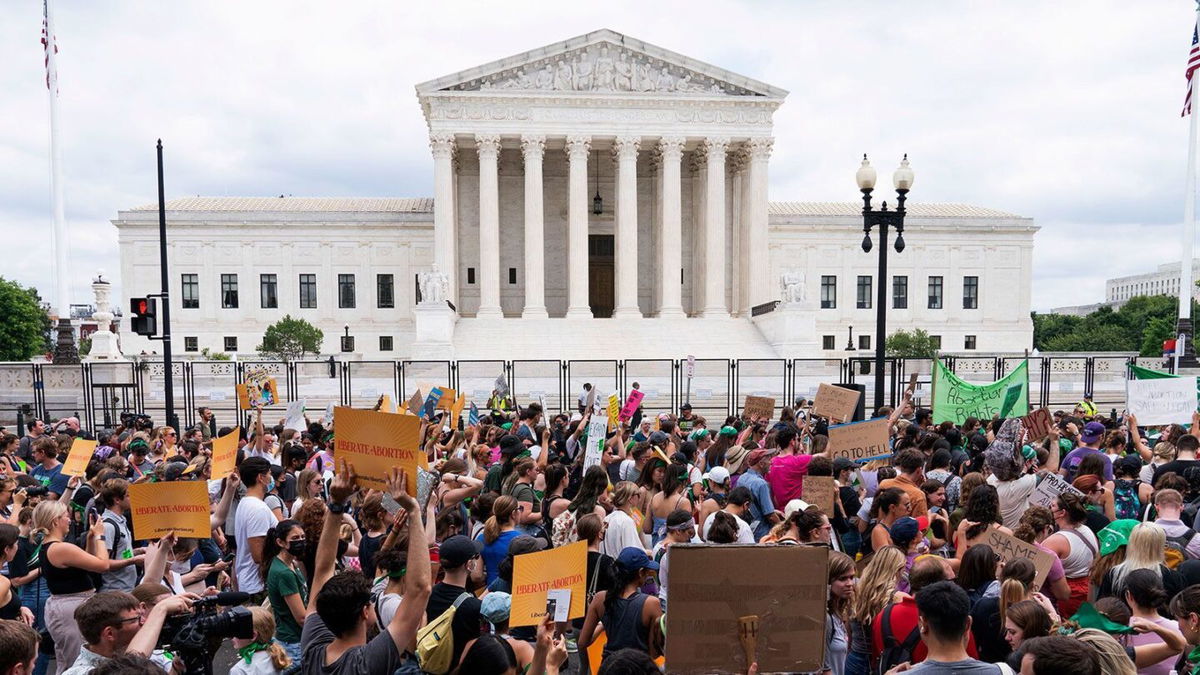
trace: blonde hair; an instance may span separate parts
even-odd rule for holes
[[[1177,454],[1177,450],[1174,444],[1164,441],[1160,441],[1154,445],[1152,452],[1155,460],[1160,460],[1164,463],[1174,460]]]
[[[33,511],[33,520],[34,528],[33,532],[40,532],[45,535],[50,534],[53,528],[54,521],[60,518],[68,513],[68,507],[63,502],[56,500],[47,501],[43,500],[37,504]]]
[[[256,641],[269,645],[266,651],[270,654],[272,663],[276,670],[282,670],[288,668],[291,664],[291,660],[281,645],[274,640],[276,625],[272,612],[261,606],[253,606],[249,608],[252,616],[252,623]]]
[[[634,483],[630,481],[619,481],[614,488],[611,499],[614,508],[619,508],[624,506],[629,503],[634,496],[640,493],[639,487]]]
[[[1001,585],[999,595],[999,611],[1001,634],[1003,634],[1004,624],[1008,609],[1013,605],[1025,600],[1029,594],[1032,585],[1036,577],[1036,567],[1030,560],[1023,558],[1018,558],[1007,562],[1001,575]]]
[[[486,520],[484,528],[484,542],[488,544],[494,543],[500,535],[502,524],[511,523],[513,513],[517,510],[518,502],[513,496],[503,495],[495,500],[493,504],[492,513]]]
[[[897,573],[904,567],[906,560],[905,554],[896,546],[885,546],[875,552],[864,570],[856,587],[850,613],[851,618],[858,621],[864,626],[870,625],[876,615],[891,601],[896,588]]]
[[[1140,569],[1148,569],[1161,577],[1161,566],[1164,562],[1164,555],[1166,536],[1162,527],[1152,522],[1146,522],[1135,525],[1130,534],[1124,561],[1112,568],[1112,584],[1116,597],[1122,597],[1120,589],[1123,584],[1124,578],[1129,572]]]
[[[1086,643],[1094,648],[1100,667],[1100,671],[1106,675],[1138,675],[1133,663],[1127,655],[1123,646],[1115,638],[1100,630],[1087,628],[1074,631],[1073,637]]]

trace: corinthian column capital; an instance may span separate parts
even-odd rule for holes
[[[430,147],[435,158],[447,158],[452,156],[456,150],[456,140],[454,134],[444,133],[435,133],[430,135]]]
[[[619,159],[636,159],[637,153],[640,146],[640,138],[633,136],[623,136],[615,139],[613,146],[613,154]]]
[[[476,134],[475,139],[478,152],[481,157],[488,155],[498,155],[500,148],[500,138],[498,134]]]
[[[541,157],[544,152],[546,137],[543,135],[522,135],[521,142],[523,155],[527,159],[532,156]]]
[[[751,159],[767,159],[771,155],[773,144],[773,138],[753,138],[746,142],[747,150]]]
[[[586,135],[569,135],[566,140],[565,151],[569,157],[586,159],[590,149],[591,137]]]
[[[707,158],[710,163],[717,162],[723,162],[730,143],[730,139],[726,137],[711,137],[705,139],[702,147]]]

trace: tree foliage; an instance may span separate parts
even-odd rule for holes
[[[1174,335],[1179,300],[1171,295],[1134,296],[1117,310],[1105,305],[1084,317],[1052,314],[1033,314],[1034,334],[1034,347],[1044,351],[1096,352],[1109,351],[1137,352],[1142,356],[1161,356],[1162,342]],[[1192,316],[1196,317],[1200,304],[1193,302]]]
[[[263,356],[287,360],[302,358],[308,353],[320,354],[323,337],[323,332],[305,320],[292,318],[289,314],[267,328],[262,341],[255,349]]]
[[[45,330],[50,321],[47,311],[43,306],[36,289],[23,287],[17,283],[0,277],[0,350],[0,361],[25,361],[46,351],[47,345]]]
[[[885,352],[888,358],[934,358],[938,347],[934,338],[922,329],[915,329],[912,331],[898,330],[887,337],[885,344]]]

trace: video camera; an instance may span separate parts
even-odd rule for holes
[[[167,617],[159,636],[158,647],[174,652],[181,659],[186,675],[211,675],[213,657],[211,641],[218,642],[231,637],[246,639],[254,637],[253,620],[250,611],[244,607],[237,606],[249,600],[249,594],[242,592],[223,592],[200,599],[193,604],[191,613]],[[231,607],[223,611],[217,611],[218,606]]]
[[[120,416],[121,425],[126,429],[132,429],[138,431],[149,431],[153,430],[153,421],[148,415],[129,412],[123,412]]]

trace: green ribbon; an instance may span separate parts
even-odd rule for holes
[[[247,665],[251,663],[254,653],[268,649],[270,645],[256,641],[238,650],[239,657],[242,658]]]

